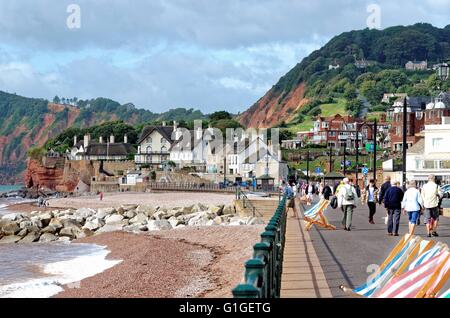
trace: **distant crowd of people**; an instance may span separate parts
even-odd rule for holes
[[[409,233],[414,234],[416,228],[420,223],[420,216],[424,214],[424,222],[426,226],[428,237],[439,236],[437,231],[443,194],[440,187],[436,182],[435,175],[430,175],[426,184],[419,189],[415,181],[410,181],[405,192],[398,182],[391,183],[391,178],[387,176],[379,190],[374,180],[370,180],[367,186],[362,190],[348,178],[344,178],[341,182],[334,184],[323,182],[308,182],[291,183],[284,181],[281,189],[288,198],[287,209],[293,209],[293,217],[298,218],[298,213],[295,207],[295,198],[300,199],[310,206],[318,198],[330,201],[330,206],[334,209],[340,208],[343,214],[342,226],[345,231],[351,231],[354,211],[358,205],[367,206],[368,210],[368,219],[370,224],[375,224],[374,216],[377,210],[377,204],[384,206],[386,213],[385,221],[388,235],[393,236],[399,236],[399,226],[402,213],[408,216],[409,224]]]

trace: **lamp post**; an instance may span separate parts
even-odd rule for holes
[[[407,99],[405,96],[403,104],[403,142],[402,147],[403,155],[402,174],[403,188],[406,189],[406,169],[407,147],[408,149],[407,142],[407,124],[408,120],[407,105]]]
[[[307,152],[307,182],[309,185],[310,175],[310,168],[309,170],[310,166],[310,151],[308,147]]]

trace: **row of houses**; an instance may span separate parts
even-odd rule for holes
[[[137,169],[164,170],[169,164],[171,169],[187,169],[206,179],[213,181],[223,180],[224,174],[229,181],[258,178],[265,175],[270,175],[277,184],[288,177],[288,170],[287,163],[282,160],[280,150],[263,136],[242,134],[234,136],[230,141],[226,142],[221,138],[217,138],[216,131],[212,128],[204,129],[200,127],[190,130],[178,126],[177,122],[173,122],[173,125],[148,126],[143,129],[136,148],[128,142],[128,137],[124,136],[124,142],[117,143],[114,136],[110,136],[106,142],[101,138],[97,141],[91,140],[90,135],[85,135],[83,141],[74,140],[74,145],[68,155],[68,160],[102,160],[107,161],[124,160],[133,158]]]
[[[450,116],[450,92],[442,92],[434,98],[423,96],[409,96],[406,94],[384,94],[382,103],[392,103],[392,106],[382,115],[377,123],[377,143],[380,148],[385,149],[389,149],[394,152],[402,151],[403,143],[403,118],[404,102],[406,98],[407,110],[407,143],[409,147],[415,144],[421,138],[416,135],[424,130],[426,125],[436,125],[440,124],[443,117]],[[299,149],[307,144],[325,145],[338,150],[345,148],[355,149],[357,142],[360,148],[369,143],[373,143],[373,122],[368,122],[363,119],[353,118],[352,116],[336,114],[336,115],[329,117],[318,116],[314,122],[314,127],[309,131],[298,132],[295,140],[286,140],[282,142],[282,146],[287,149]]]

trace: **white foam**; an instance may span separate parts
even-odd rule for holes
[[[62,285],[68,285],[67,288],[80,288],[79,282],[86,278],[91,277],[108,269],[122,262],[121,260],[105,260],[106,256],[111,252],[102,247],[103,249],[94,253],[69,260],[52,263],[44,265],[43,272],[52,276],[44,278],[34,279],[25,282],[9,284],[10,285],[0,286],[0,298],[47,298],[57,294],[63,290]]]

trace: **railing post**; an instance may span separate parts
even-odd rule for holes
[[[256,259],[262,259],[264,263],[265,267],[264,268],[264,278],[265,282],[264,287],[262,293],[264,298],[269,298],[270,296],[271,287],[270,282],[270,276],[269,265],[271,248],[270,244],[261,242],[254,245],[254,253],[253,257]]]
[[[274,283],[276,274],[275,269],[276,256],[275,253],[275,233],[271,231],[266,231],[261,234],[261,241],[267,243],[271,246],[271,250],[269,260],[269,266],[270,278],[268,283],[270,287],[270,292],[269,298],[274,298],[275,296],[275,285]]]

